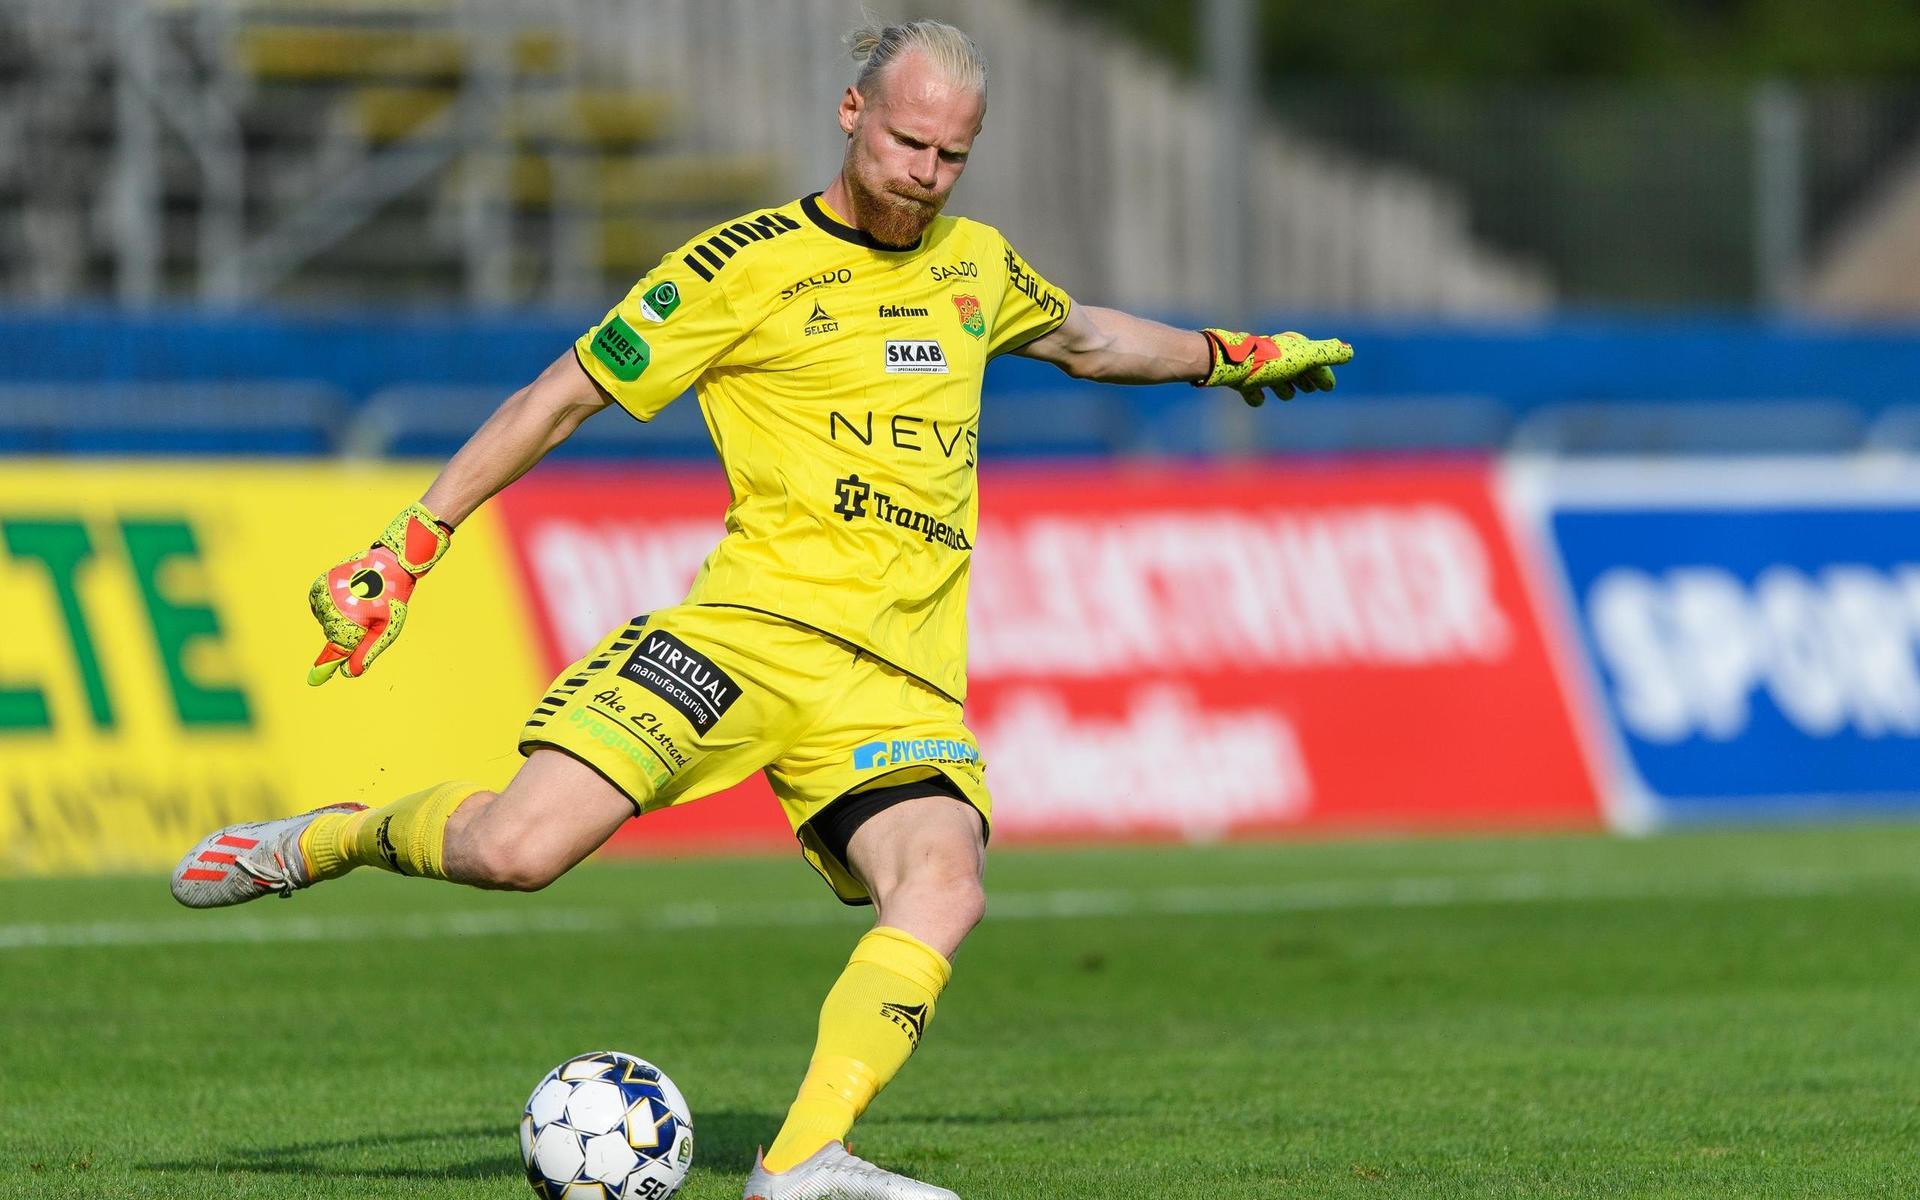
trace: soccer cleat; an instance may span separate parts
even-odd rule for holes
[[[198,909],[241,904],[274,892],[285,898],[310,883],[306,863],[299,849],[299,838],[314,818],[324,813],[365,811],[366,804],[340,803],[281,819],[232,825],[207,836],[177,864],[171,879],[171,893],[180,904]]]
[[[743,1200],[960,1200],[954,1192],[887,1171],[852,1155],[840,1142],[830,1142],[807,1159],[784,1173],[767,1172],[760,1155],[745,1185]]]

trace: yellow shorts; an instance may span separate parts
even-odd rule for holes
[[[613,631],[556,679],[520,734],[520,751],[554,747],[590,765],[631,800],[640,814],[698,800],[763,769],[808,859],[845,903],[869,903],[868,892],[813,824],[827,807],[848,794],[933,779],[929,791],[958,793],[990,828],[991,804],[977,741],[963,723],[961,705],[924,682],[830,635],[756,610],[724,606],[682,606],[641,617]]]

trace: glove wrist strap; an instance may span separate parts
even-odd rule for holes
[[[385,547],[394,553],[401,567],[417,578],[426,574],[450,548],[451,529],[420,502],[411,504],[390,522],[375,545]]]
[[[1198,331],[1207,340],[1209,351],[1209,368],[1205,375],[1192,382],[1192,386],[1199,387],[1220,386],[1218,378],[1223,365],[1227,361],[1224,352],[1225,343],[1222,336],[1226,331],[1210,328],[1204,328]]]

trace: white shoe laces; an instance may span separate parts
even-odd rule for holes
[[[279,851],[273,851],[273,866],[269,867],[264,863],[257,865],[243,858],[237,860],[235,864],[250,877],[263,884],[283,898],[290,898],[296,888],[290,871],[286,870],[285,859]]]

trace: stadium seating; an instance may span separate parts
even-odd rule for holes
[[[1867,448],[1876,451],[1910,454],[1920,453],[1920,404],[1892,405],[1883,411],[1868,430],[1865,441]]]
[[[1521,452],[1572,455],[1642,454],[1699,454],[1742,455],[1850,453],[1863,447],[1866,426],[1859,407],[1846,402],[1815,400],[1684,402],[1680,403],[1626,402],[1550,404],[1529,414],[1514,431],[1511,448]]]
[[[58,16],[55,4],[0,15],[0,93],[18,100],[12,151],[0,146],[0,213],[20,216],[1,238],[0,288],[37,297],[116,295],[121,301],[192,296],[336,305],[569,303],[616,293],[687,234],[782,194],[775,163],[760,155],[698,148],[684,130],[688,110],[639,65],[599,51],[578,5],[452,3],[447,0],[303,0],[299,3],[144,3],[130,8],[126,25]],[[151,100],[136,120],[99,97],[114,94],[116,71],[153,77],[130,92]]]
[[[372,397],[355,415],[342,442],[345,453],[358,457],[444,458],[456,451],[507,395],[502,389],[431,386],[405,386],[385,389]],[[712,444],[698,405],[688,398],[672,404],[650,422],[640,422],[615,408],[590,417],[552,456],[567,459],[699,458],[712,456]]]
[[[240,383],[11,384],[0,387],[0,452],[23,454],[148,454],[203,453],[282,455],[325,455],[335,451],[335,433],[343,424],[348,401],[336,388],[314,382],[257,380]]]
[[[509,243],[506,265],[487,300],[553,290],[552,252],[556,237],[587,246],[598,277],[573,286],[598,293],[616,288],[695,230],[769,197],[773,170],[759,158],[678,151],[672,142],[676,119],[669,96],[637,83],[590,69],[576,33],[524,7],[477,24],[455,4],[326,2],[305,5],[290,19],[256,11],[244,18],[233,51],[260,106],[281,92],[330,117],[316,136],[318,157],[354,163],[405,153],[434,155],[446,165],[427,184],[395,193],[319,265],[333,288],[349,288],[373,273],[403,292],[446,295],[466,286],[476,179],[485,222]],[[307,271],[301,287],[316,287],[315,271]],[[476,129],[487,145],[473,148]]]
[[[1256,451],[1272,453],[1388,453],[1430,450],[1448,452],[1495,452],[1505,446],[1514,425],[1510,407],[1491,398],[1476,396],[1393,396],[1356,398],[1337,396],[1308,398],[1251,425]]]

